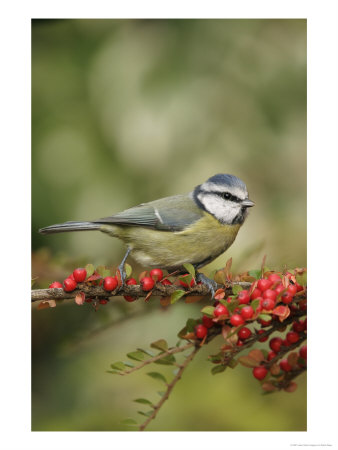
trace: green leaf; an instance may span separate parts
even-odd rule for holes
[[[296,275],[296,280],[298,284],[302,286],[306,286],[307,284],[307,273],[305,272],[302,274],[300,274]]]
[[[228,367],[233,368],[235,368],[237,366],[238,362],[236,359],[231,359],[228,363]]]
[[[126,277],[129,278],[131,276],[132,272],[132,267],[127,263],[124,264],[124,269],[126,273]]]
[[[189,318],[186,323],[186,326],[187,332],[191,332],[194,331],[196,324],[197,326],[198,321],[194,319],[190,318]]]
[[[146,374],[154,379],[156,379],[165,383],[167,383],[167,381],[165,377],[161,373],[157,372],[150,372]]]
[[[166,393],[166,391],[159,391],[157,392],[160,397],[163,397]]]
[[[162,358],[153,362],[156,364],[169,365],[173,365],[176,361],[176,360],[174,356],[169,354],[170,355],[166,355]]]
[[[239,300],[234,300],[229,303],[226,303],[227,308],[230,313],[232,313],[239,305]]]
[[[123,361],[124,364],[129,367],[132,368],[134,367],[134,364],[130,363],[132,362],[127,361]]]
[[[117,374],[121,373],[120,372],[115,370],[114,371],[112,370],[107,370],[106,373]]]
[[[211,370],[211,372],[213,375],[219,373],[224,372],[226,368],[226,366],[222,365],[216,365],[218,366],[214,366]]]
[[[133,360],[141,361],[145,358],[145,354],[144,353],[139,351],[134,351],[136,352],[131,352],[127,354],[127,357]]]
[[[96,268],[96,272],[104,278],[106,275],[105,276],[106,267],[102,265],[101,265]]]
[[[151,406],[152,407],[153,407],[153,403],[150,401],[144,398],[139,398],[132,401],[142,404],[146,404]]]
[[[163,351],[167,351],[168,349],[168,344],[165,339],[160,339],[150,344],[150,347],[153,348]]]
[[[112,366],[109,366],[113,369],[120,370],[120,371],[125,369],[126,368],[125,364],[121,361],[117,362],[116,362],[110,365]]]
[[[138,414],[148,417],[152,415],[153,413],[153,411],[144,412],[142,411],[137,411]]]
[[[241,291],[244,289],[239,285],[233,285],[232,287],[232,291],[234,295],[236,295]]]
[[[136,421],[135,420],[131,418],[128,418],[123,420],[119,423],[126,425],[138,425]]]
[[[143,353],[152,357],[154,356],[154,353],[150,351],[139,348],[137,348],[138,351],[143,352]]]
[[[273,317],[269,314],[267,314],[261,313],[263,314],[259,314],[258,318],[263,320],[266,321],[270,321],[272,318]]]
[[[260,301],[257,297],[257,299],[254,299],[250,304],[255,312],[256,312],[256,310],[260,303]]]
[[[257,279],[261,278],[261,270],[259,269],[255,270],[252,270],[248,272],[248,274],[256,279]]]
[[[186,294],[186,292],[182,290],[175,290],[171,296],[171,304],[173,304],[175,303],[182,297]]]
[[[87,273],[87,278],[91,276],[94,273],[95,269],[93,265],[94,264],[87,264],[85,267],[85,269]]]
[[[204,314],[209,317],[214,317],[213,315],[215,308],[216,307],[210,306],[206,306],[200,311]]]
[[[192,277],[193,278],[195,278],[195,269],[193,265],[189,263],[185,263],[187,264],[183,264],[184,267]]]

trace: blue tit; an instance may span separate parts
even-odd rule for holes
[[[98,230],[125,242],[128,248],[127,252],[120,266],[122,274],[124,264],[129,253],[139,263],[143,266],[151,268],[157,267],[171,271],[181,269],[183,264],[190,263],[197,269],[209,263],[228,249],[234,241],[240,228],[246,219],[249,208],[255,205],[248,197],[248,193],[245,183],[236,176],[227,174],[216,174],[188,194],[172,196],[141,204],[111,216],[92,221],[82,222],[67,222],[46,227],[38,231],[43,234],[76,231]],[[199,273],[201,281],[206,283],[213,292],[212,286],[203,275]]]

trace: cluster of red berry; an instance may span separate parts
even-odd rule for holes
[[[306,345],[301,347],[296,358],[293,354],[292,358],[283,359],[277,364],[278,360],[288,353],[289,347],[294,348],[304,340],[307,324],[306,318],[300,321],[301,316],[306,314],[306,298],[302,298],[302,293],[305,293],[304,287],[297,283],[295,276],[289,272],[282,276],[276,273],[269,273],[266,278],[262,278],[253,282],[248,290],[241,290],[236,294],[225,299],[225,289],[219,289],[214,296],[217,300],[212,307],[202,308],[204,314],[195,327],[194,332],[195,338],[205,341],[209,336],[217,334],[217,327],[227,326],[229,330],[228,334],[233,336],[232,342],[234,353],[239,352],[234,349],[248,342],[249,346],[256,341],[263,342],[269,340],[269,333],[265,329],[271,325],[278,324],[276,328],[279,332],[286,331],[286,327],[281,323],[288,318],[294,318],[291,329],[286,334],[285,338],[279,337],[274,337],[269,341],[270,351],[265,358],[261,358],[253,369],[253,376],[262,381],[270,371],[275,375],[281,370],[287,372],[298,369],[306,364],[307,349]],[[259,325],[260,329],[250,329],[246,325]]]
[[[50,283],[49,288],[60,288],[67,292],[72,292],[78,287],[78,283],[89,282],[97,282],[98,285],[102,285],[105,291],[110,292],[114,291],[119,286],[118,277],[116,276],[109,276],[101,277],[96,271],[88,276],[87,272],[85,268],[76,268],[63,282],[63,284],[57,281]],[[163,279],[163,273],[161,269],[155,268],[150,271],[149,276],[141,275],[140,280],[140,285],[145,292],[151,291],[157,281],[161,281],[162,284],[166,285],[173,284],[166,278]],[[135,278],[130,278],[126,280],[126,285],[137,285],[137,282]],[[138,298],[130,296],[124,296],[125,300],[129,302],[135,301]],[[100,299],[99,304],[106,304],[109,299]],[[85,302],[90,302],[93,300],[87,297]]]

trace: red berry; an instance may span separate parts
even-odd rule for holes
[[[292,302],[293,298],[293,296],[287,291],[282,294],[281,299],[284,304],[290,304]]]
[[[281,278],[278,274],[274,273],[273,273],[268,276],[268,280],[272,282],[273,284],[277,282],[281,283]]]
[[[299,353],[301,358],[306,359],[307,359],[307,345],[305,345],[301,347]]]
[[[307,309],[307,301],[305,298],[303,301],[302,299],[299,303],[299,309],[302,311],[306,311]]]
[[[289,284],[288,289],[287,287],[287,292],[289,292],[289,294],[293,296],[297,293],[297,289],[296,285],[293,284]]]
[[[275,337],[270,340],[269,345],[271,349],[272,350],[276,353],[278,353],[280,351],[283,341],[280,337]]]
[[[261,380],[265,378],[268,372],[268,371],[265,367],[261,366],[260,366],[253,368],[253,375],[256,379]]]
[[[132,302],[136,300],[138,298],[130,296],[125,295],[127,296],[124,296],[124,299],[128,302]]]
[[[148,291],[152,290],[155,284],[154,280],[150,277],[143,277],[140,281],[141,286],[144,291]]]
[[[299,334],[297,332],[291,331],[287,333],[286,338],[287,340],[290,344],[298,342],[299,338]]]
[[[297,292],[299,292],[305,289],[304,288],[304,287],[300,285],[296,282],[295,284],[297,289]]]
[[[277,285],[274,290],[275,290],[276,294],[278,295],[282,293],[286,288],[285,287],[282,283],[281,283]]]
[[[115,277],[108,276],[104,278],[103,288],[107,291],[112,291],[117,288],[118,282],[116,277]]]
[[[163,276],[163,271],[161,269],[157,268],[150,270],[150,276],[155,282],[160,281],[162,280]]]
[[[262,293],[260,289],[256,288],[255,288],[251,294],[250,298],[252,299],[250,300],[253,300],[260,297]]]
[[[241,340],[239,338],[236,345],[239,346],[243,346],[244,342]]]
[[[238,336],[241,340],[245,340],[249,338],[252,334],[251,330],[245,326],[238,331]]]
[[[188,278],[188,280],[191,275],[189,274],[185,274],[181,276],[179,282],[183,287],[188,288],[188,282],[187,284],[184,280],[184,278]],[[195,284],[195,280],[193,277],[190,282],[190,287],[193,287]]]
[[[246,304],[250,302],[250,296],[248,291],[247,290],[243,290],[239,292],[238,295],[239,304]]]
[[[74,291],[77,286],[77,285],[76,281],[70,278],[66,278],[63,283],[64,287],[64,291],[69,292]]]
[[[230,317],[230,321],[231,325],[235,326],[239,326],[243,324],[244,324],[244,320],[242,316],[238,314],[234,314]]]
[[[277,293],[273,290],[271,289],[267,289],[267,290],[263,292],[263,299],[268,299],[268,298],[273,300],[275,302],[277,297]]]
[[[264,336],[266,337],[263,337],[257,340],[260,342],[264,342],[268,340],[268,336]],[[266,331],[262,330],[259,330],[258,329],[257,334],[262,334]]]
[[[257,284],[257,288],[263,292],[264,291],[268,289],[272,286],[272,282],[270,280],[266,279],[259,279]]]
[[[86,278],[87,277],[87,273],[85,269],[83,268],[78,268],[74,270],[73,273],[74,280],[79,283],[79,282],[83,282]]]
[[[267,358],[268,361],[272,360],[276,355],[276,354],[275,352],[271,350],[272,351],[269,351]]]
[[[48,288],[63,288],[62,284],[59,282],[56,281],[54,282],[48,286],[50,287]]]
[[[164,285],[171,285],[173,284],[169,281],[171,280],[165,279],[160,282]]]
[[[207,327],[205,325],[199,324],[195,326],[195,333],[197,338],[202,339],[207,335]]]
[[[204,326],[208,328],[211,328],[214,324],[213,319],[205,315],[203,315],[202,320]]]
[[[85,298],[85,302],[90,303],[94,300],[91,298]]]
[[[297,321],[293,322],[292,327],[295,332],[301,332],[305,330],[306,328],[306,322],[300,320],[299,322]]]
[[[274,300],[270,298],[266,298],[266,299],[263,298],[261,302],[260,300],[260,304],[264,311],[265,310],[270,311],[274,308],[275,304]]]
[[[266,327],[270,325],[271,325],[272,320],[271,319],[267,321],[262,319],[259,319],[259,323],[261,324],[261,327]]]
[[[293,369],[292,368],[292,367],[287,360],[288,359],[284,359],[280,361],[280,365],[279,363],[281,369],[287,372]]]
[[[108,303],[108,300],[106,299],[100,299],[99,302],[100,304],[104,304],[103,305]]]
[[[290,343],[286,340],[288,339],[284,339],[282,342],[282,346],[286,347],[290,345]]]
[[[227,307],[220,303],[218,303],[218,304],[215,308],[213,314],[215,317],[219,317],[225,315],[225,316],[229,316],[229,312],[227,308]]]
[[[74,282],[75,280],[73,273],[72,273],[66,278],[69,278],[73,280]]]
[[[244,306],[241,310],[241,312],[240,313],[243,318],[244,319],[246,320],[251,318],[253,316],[254,312],[253,308],[250,306]]]

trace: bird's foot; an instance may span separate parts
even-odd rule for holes
[[[127,258],[131,250],[131,248],[128,248],[126,253],[124,256],[122,261],[118,267],[119,272],[120,274],[122,286],[123,286],[127,276],[124,266]]]
[[[217,283],[213,280],[209,278],[205,275],[203,273],[197,272],[196,273],[196,278],[197,282],[200,282],[206,286],[207,286],[210,292],[212,297],[211,298],[213,299],[215,295],[215,291],[217,288]]]

